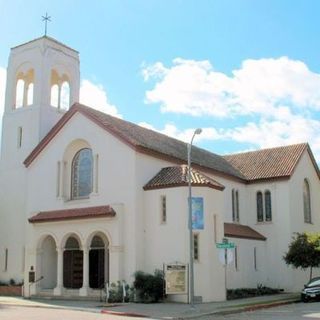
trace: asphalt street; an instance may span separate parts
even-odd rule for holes
[[[301,319],[305,320],[320,319],[320,302],[312,302],[310,303],[297,303],[276,307],[266,309],[262,309],[254,311],[228,315],[218,316],[202,317],[201,320],[236,320],[268,320],[272,319],[283,320],[301,320]]]
[[[0,320],[13,320],[17,319],[22,320],[59,320],[63,319],[74,320],[125,320],[123,319],[129,320],[129,317],[115,315],[103,314],[97,312],[79,311],[64,309],[45,308],[37,307],[27,307],[3,305],[0,304]],[[207,320],[267,320],[271,319],[284,320],[290,319],[291,320],[320,320],[320,302],[314,302],[312,303],[297,303],[276,307],[248,312],[226,315],[216,315],[198,318],[196,319]],[[135,317],[130,320],[142,320],[147,318],[141,318]]]

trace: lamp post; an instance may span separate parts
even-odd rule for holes
[[[190,293],[190,303],[191,307],[194,307],[194,278],[193,257],[193,242],[192,221],[192,199],[191,178],[191,152],[193,140],[195,136],[201,134],[202,130],[201,128],[197,128],[194,132],[191,141],[188,145],[188,190],[189,194],[188,201],[188,215],[189,237],[189,243],[190,241],[189,250],[189,259],[190,284],[189,286],[190,290],[189,295]]]

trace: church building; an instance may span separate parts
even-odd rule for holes
[[[44,36],[11,49],[8,65],[4,115],[3,114],[0,169],[0,282],[8,282],[12,279],[24,283],[24,296],[87,297],[99,297],[104,284],[123,281],[131,285],[135,271],[139,270],[151,273],[165,265],[177,264],[188,265],[189,258],[187,144],[178,140],[101,112],[79,103],[80,65],[78,52],[50,37]],[[319,170],[309,145],[304,143],[223,156],[193,146],[191,152],[192,165],[191,174],[192,196],[198,206],[198,220],[193,231],[194,292],[198,302],[221,301],[226,299],[226,289],[256,287],[260,285],[292,291],[299,291],[308,278],[308,273],[287,267],[282,258],[294,233],[307,231],[315,232],[320,230],[320,191]],[[228,265],[224,266],[224,250],[217,247],[224,241],[235,244],[228,252]],[[188,302],[188,294],[171,294],[167,298],[173,301]]]

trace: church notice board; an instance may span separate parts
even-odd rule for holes
[[[165,275],[166,285],[165,290],[166,288],[166,294],[187,294],[188,286],[188,278],[187,265],[185,264],[169,264],[165,265]]]

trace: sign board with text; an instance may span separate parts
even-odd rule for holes
[[[224,243],[216,243],[216,248],[221,249],[231,249],[235,248],[235,243],[229,242],[225,243],[227,242],[222,242]]]
[[[165,267],[166,292],[166,294],[187,294],[188,286],[188,269],[186,264],[166,264]]]

